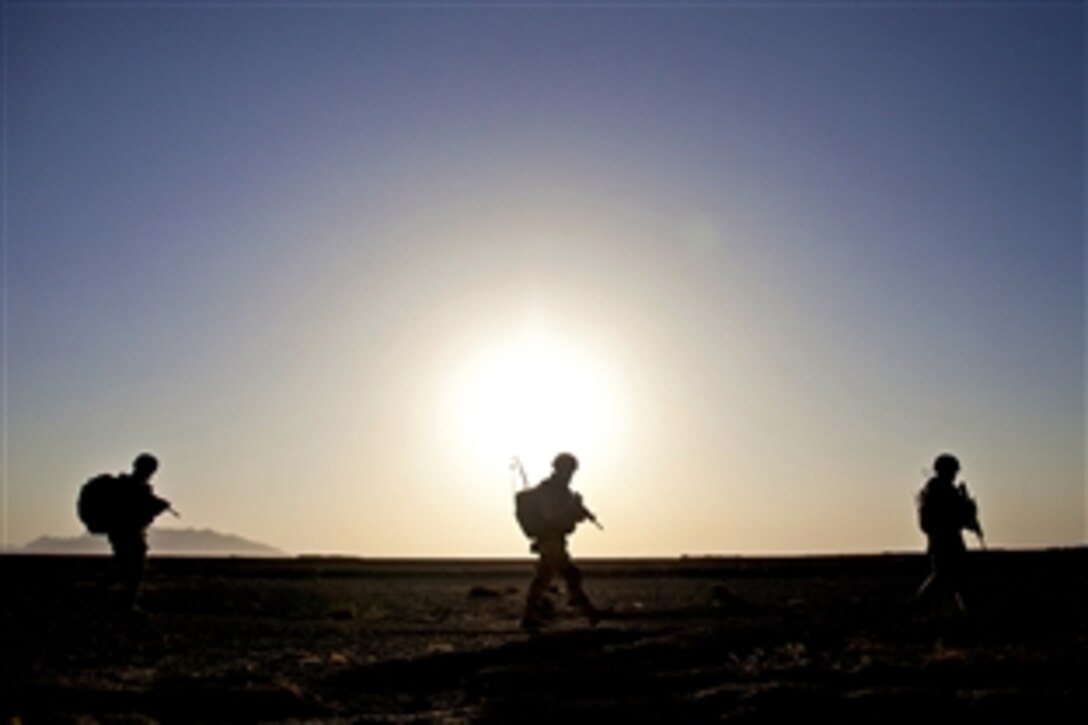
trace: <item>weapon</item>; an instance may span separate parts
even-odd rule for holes
[[[986,545],[983,530],[978,517],[978,507],[976,502],[970,494],[968,490],[966,482],[961,482],[958,487],[958,491],[964,504],[965,521],[964,527],[975,534],[979,541],[982,549],[986,549]]]
[[[599,530],[603,531],[604,529],[603,525],[599,522],[595,515],[590,511],[583,505],[582,509],[585,514],[587,519],[596,526]]]
[[[584,504],[580,495],[574,494],[576,500],[584,517],[592,523],[600,530],[604,530],[603,526],[596,517]]]

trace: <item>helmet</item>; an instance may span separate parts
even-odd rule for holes
[[[156,457],[148,453],[140,453],[133,462],[133,472],[140,475],[147,477],[153,474],[157,469],[159,464]]]
[[[572,454],[564,452],[559,454],[553,459],[552,466],[554,471],[562,473],[572,473],[577,470],[579,464],[577,459]]]
[[[954,476],[960,469],[960,464],[957,458],[951,454],[943,453],[936,458],[933,465],[934,470],[937,474],[942,475]]]

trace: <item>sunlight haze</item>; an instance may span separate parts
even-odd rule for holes
[[[513,513],[514,456],[537,482],[559,451],[581,459],[573,483],[606,528],[581,527],[571,542],[577,556],[669,556],[921,550],[913,500],[938,452],[954,451],[978,503],[991,547],[1078,545],[1085,543],[1085,51],[1083,6],[930,3],[652,5],[435,3],[418,6],[281,3],[61,5],[28,1],[4,4],[4,546],[19,547],[41,535],[78,535],[75,495],[90,475],[127,469],[137,452],[153,451],[163,463],[153,483],[192,526],[236,534],[291,552],[375,556],[527,556]]]

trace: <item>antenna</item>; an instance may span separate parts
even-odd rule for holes
[[[525,470],[520,460],[516,455],[511,458],[510,467],[511,471],[516,472],[519,476],[521,480],[523,490],[531,487]]]

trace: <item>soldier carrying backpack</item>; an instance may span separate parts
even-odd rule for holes
[[[166,510],[173,511],[169,502],[155,495],[149,480],[158,468],[158,460],[150,454],[142,453],[134,460],[131,472],[116,475],[102,474],[94,477],[82,487],[77,506],[78,516],[92,534],[106,534],[112,548],[124,594],[124,606],[134,610],[148,550],[146,531],[153,521]]]
[[[937,608],[951,603],[959,615],[967,614],[961,592],[966,554],[966,547],[961,532],[966,529],[973,532],[984,543],[982,528],[978,516],[978,506],[967,490],[966,484],[955,482],[961,465],[955,456],[945,453],[937,457],[933,465],[934,476],[928,480],[917,496],[919,525],[927,538],[927,548],[931,564],[931,573],[916,593],[916,602],[928,595],[935,596]]]
[[[580,496],[570,490],[570,481],[578,466],[577,458],[568,453],[561,453],[554,458],[552,475],[536,486],[520,491],[516,496],[516,514],[523,531],[533,542],[529,550],[539,555],[534,577],[529,587],[521,628],[532,633],[540,629],[541,624],[540,607],[544,596],[554,576],[558,574],[565,580],[570,603],[582,610],[592,625],[596,624],[601,616],[582,588],[582,574],[574,564],[567,549],[566,537],[573,532],[578,523],[587,520],[597,523],[595,517],[584,505]]]

